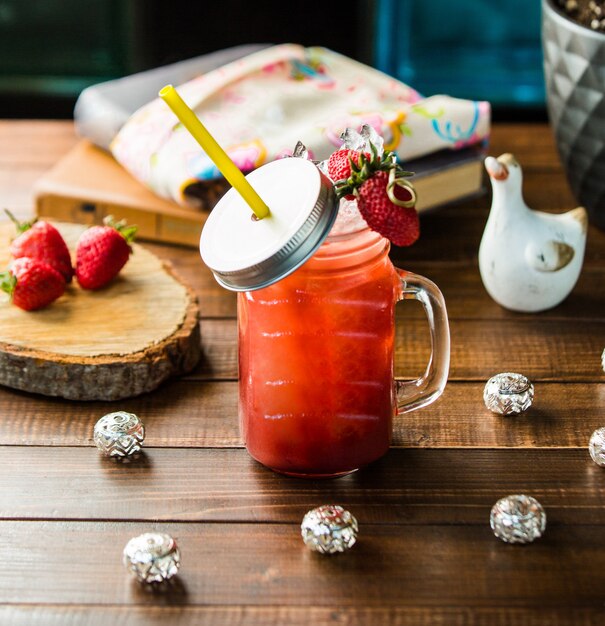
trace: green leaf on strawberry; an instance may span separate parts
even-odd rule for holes
[[[83,232],[78,241],[76,249],[76,277],[81,287],[85,289],[98,289],[103,287],[116,277],[128,260],[132,250],[130,245],[136,233],[137,226],[128,226],[124,220],[116,222],[111,215],[104,219],[104,225],[93,226]]]
[[[413,173],[405,171],[397,164],[395,152],[390,151],[386,151],[380,156],[374,144],[370,143],[370,155],[366,152],[361,153],[350,150],[347,150],[350,168],[348,177],[335,180],[335,188],[337,196],[340,198],[353,195],[366,181],[380,171],[384,171],[390,173],[393,171],[396,179],[404,179],[413,175]],[[335,154],[341,153],[346,151],[339,151]],[[343,171],[347,172],[343,167]]]
[[[38,260],[49,265],[60,273],[68,284],[72,280],[73,272],[70,253],[64,240],[57,228],[47,221],[34,219],[28,222],[20,222],[5,208],[6,213],[16,226],[18,236],[13,239],[9,248],[11,255],[16,259],[26,257]]]
[[[0,289],[6,293],[7,293],[11,298],[17,283],[17,278],[10,272],[4,272],[0,274]]]
[[[39,221],[37,217],[30,221],[20,222],[18,220],[13,214],[12,212],[5,208],[4,211],[9,218],[15,226],[18,235],[23,233],[32,228],[37,221]]]
[[[417,197],[413,185],[409,179],[413,174],[402,169],[397,163],[395,153],[386,150],[381,156],[373,143],[369,141],[370,153],[344,149],[334,153],[328,163],[328,172],[333,179],[337,198],[357,199],[357,207],[369,227],[399,246],[409,246],[419,238],[419,221],[415,206]]]
[[[138,229],[138,225],[128,225],[126,220],[122,220],[116,221],[113,215],[107,215],[103,221],[104,225],[114,229],[118,231],[124,238],[128,244],[132,243],[134,240]]]

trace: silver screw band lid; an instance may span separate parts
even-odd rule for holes
[[[232,291],[250,291],[266,287],[293,272],[312,256],[328,235],[338,212],[338,201],[331,181],[310,161],[299,158],[286,158],[266,164],[248,175],[247,179],[270,208],[271,214],[262,220],[254,219],[251,210],[235,189],[229,190],[211,212],[202,232],[200,243],[201,257],[222,286]]]

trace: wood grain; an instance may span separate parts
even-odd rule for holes
[[[0,445],[45,446],[93,446],[92,436],[94,425],[101,416],[118,408],[138,414],[147,426],[145,447],[208,448],[243,447],[237,425],[237,382],[221,382],[173,381],[166,384],[157,392],[115,403],[91,402],[66,402],[6,389],[0,389]],[[484,384],[449,382],[441,399],[433,404],[418,411],[394,417],[393,447],[460,448],[577,448],[585,451],[591,432],[605,424],[602,408],[605,403],[605,384],[543,383],[537,385],[534,403],[530,411],[518,416],[503,417],[487,412],[482,399]]]
[[[5,467],[0,476],[0,519],[29,519],[252,522],[258,523],[299,522],[306,511],[323,502],[338,503],[352,511],[362,522],[410,524],[486,524],[491,506],[502,496],[511,493],[527,493],[537,498],[547,510],[551,523],[605,524],[605,472],[592,462],[586,450],[434,450],[428,449],[392,450],[382,459],[357,473],[340,479],[317,481],[288,478],[275,473],[252,460],[244,449],[147,449],[144,456],[128,464],[117,463],[102,456],[94,448],[29,448],[26,463],[22,462],[24,451],[18,447],[0,448]]]
[[[203,359],[189,378],[167,382],[157,391],[120,402],[71,402],[0,388],[0,545],[0,623],[21,626],[125,626],[166,623],[269,626],[319,624],[426,626],[600,626],[605,620],[602,592],[605,563],[605,471],[591,462],[585,446],[592,430],[604,425],[605,377],[599,360],[605,344],[605,232],[590,228],[584,269],[571,298],[553,310],[533,316],[507,312],[487,297],[478,273],[477,251],[489,209],[490,194],[421,215],[422,237],[416,245],[390,253],[396,264],[433,279],[446,294],[453,339],[451,379],[442,398],[430,407],[395,418],[392,450],[379,462],[346,478],[329,481],[303,481],[279,476],[255,463],[242,447],[237,425],[237,351],[234,295],[219,287],[194,251],[166,245],[151,248],[189,282],[200,301]],[[15,208],[20,217],[34,213],[30,185],[77,142],[70,122],[0,122],[0,205]],[[576,206],[557,156],[552,134],[546,125],[507,124],[493,127],[490,154],[512,151],[524,167],[526,202],[535,209],[560,212]],[[172,533],[180,543],[184,566],[178,578],[161,593],[150,593],[129,580],[121,564],[121,548],[131,536],[153,528]],[[350,553],[324,560],[303,548],[298,527],[305,510],[329,500],[349,507],[360,521],[360,541]],[[530,546],[507,546],[493,537],[487,518],[496,499],[513,492],[526,492],[540,499],[549,517],[545,537]],[[102,458],[92,444],[92,428],[100,415],[119,408],[138,413],[147,424],[146,453],[133,463],[120,465]],[[490,374],[518,369],[536,383],[534,406],[520,417],[504,418],[487,412],[482,402],[483,385]],[[398,306],[397,375],[406,379],[420,375],[428,356],[428,339],[421,307],[408,301]]]
[[[605,566],[605,554],[601,547],[605,538],[604,526],[552,525],[543,539],[526,548],[506,545],[494,538],[487,524],[482,527],[429,525],[423,526],[363,525],[359,542],[349,553],[330,559],[308,552],[300,538],[298,524],[174,524],[39,522],[1,522],[1,558],[12,566],[0,570],[0,602],[23,603],[82,603],[130,605],[285,606],[363,607],[383,610],[398,607],[481,607],[506,606],[510,608],[563,607],[602,610],[602,591],[595,581]],[[121,563],[121,549],[132,535],[153,528],[172,534],[178,541],[183,554],[181,574],[164,593],[155,595],[128,579]],[[558,571],[552,575],[544,575],[552,566],[555,553]]]
[[[69,151],[78,141],[71,122],[21,120],[21,121],[0,121],[0,208],[9,208],[21,220],[30,219],[34,214],[33,185],[58,159]],[[0,215],[0,222],[8,220],[2,211]]]
[[[377,607],[359,608],[336,606],[210,606],[162,606],[162,597],[155,597],[144,606],[111,606],[94,604],[61,606],[53,605],[14,605],[0,607],[0,622],[14,626],[99,626],[110,624],[117,626],[148,626],[152,624],[169,624],[173,626],[285,626],[332,626],[345,624],[349,626],[372,626],[387,624],[395,626],[520,626],[600,626],[605,618],[605,610],[584,608],[543,607],[512,608],[508,606],[426,607],[412,606],[383,608]],[[170,604],[170,595],[164,602]]]
[[[541,124],[511,124],[497,124],[492,126],[490,140],[489,153],[496,157],[505,152],[513,152],[518,160],[526,170],[545,169],[558,173],[562,171],[553,134],[547,125]]]
[[[503,371],[519,371],[535,382],[544,380],[587,381],[600,382],[604,380],[600,359],[605,343],[605,319],[582,320],[581,324],[565,320],[534,317],[508,317],[499,322],[496,332],[491,320],[450,320],[452,348],[449,380],[486,381],[490,376]],[[237,380],[237,328],[235,320],[227,319],[204,320],[202,327],[203,356],[199,367],[189,375],[193,380]],[[427,364],[429,355],[429,341],[427,323],[421,318],[407,320],[396,328],[395,372],[397,377],[414,378],[420,376]]]
[[[111,355],[124,356],[143,351],[151,345],[162,341],[174,333],[184,322],[191,300],[189,290],[170,273],[160,259],[140,245],[133,244],[130,258],[116,279],[103,289],[93,290],[82,289],[74,278],[64,295],[50,306],[34,313],[25,311],[11,305],[7,294],[0,298],[0,344],[9,344],[23,351],[30,350],[84,358]],[[15,235],[14,225],[0,223],[0,266],[5,267],[12,260],[8,246]],[[75,224],[55,223],[74,256],[78,238],[87,228]]]
[[[569,297],[559,306],[539,314],[521,314],[508,311],[491,299],[483,286],[476,261],[468,262],[399,260],[394,259],[395,263],[410,271],[426,276],[438,285],[444,294],[450,319],[516,319],[527,318],[536,320],[560,318],[577,320],[600,316],[602,303],[605,298],[605,285],[601,279],[602,268],[590,266],[584,268],[577,284]],[[226,290],[220,286],[195,252],[181,248],[146,244],[147,248],[170,262],[179,274],[198,294],[202,316],[206,318],[235,318],[237,306],[235,293]],[[396,311],[419,318],[423,316],[422,309],[411,301],[405,301]]]
[[[420,219],[421,234],[417,243],[408,248],[393,249],[392,255],[403,268],[411,261],[471,262],[477,258],[479,246],[488,216],[491,194],[480,199],[460,203],[432,212],[421,214]],[[567,190],[566,180],[552,174],[539,171],[526,174],[525,191],[525,201],[532,209],[560,214],[573,208],[578,205]],[[593,227],[589,227],[585,256],[585,266],[597,265],[603,268],[605,233]]]
[[[31,165],[35,164],[50,168],[61,156],[69,151],[78,141],[72,121],[20,120],[0,120],[0,167],[14,170],[16,165]]]

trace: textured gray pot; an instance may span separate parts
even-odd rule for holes
[[[551,0],[542,0],[542,43],[544,55],[544,69],[548,112],[562,162],[575,197],[588,211],[592,222],[601,228],[605,228],[605,34],[593,31],[574,22],[556,8]]]

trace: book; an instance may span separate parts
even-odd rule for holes
[[[133,177],[107,152],[86,140],[82,140],[49,171],[35,183],[34,192],[37,216],[81,224],[100,224],[107,215],[112,215],[117,219],[123,219],[138,226],[137,238],[141,239],[197,247],[201,231],[209,210],[226,190],[228,186],[224,180],[197,186],[196,198],[199,208],[186,208],[158,196]]]
[[[416,159],[401,163],[402,169],[415,173],[411,179],[417,193],[417,201],[416,208],[419,212],[443,206],[452,202],[472,198],[485,192],[483,161],[486,155],[485,149],[480,146],[471,146],[458,150],[444,150]]]
[[[195,184],[187,195],[198,208],[186,208],[158,196],[129,174],[109,153],[86,140],[82,140],[46,174],[39,179],[34,188],[37,216],[63,221],[87,224],[101,224],[104,217],[110,215],[138,225],[138,239],[198,247],[200,234],[209,211],[229,187],[224,180]],[[483,151],[475,146],[456,151],[444,151],[401,164],[405,169],[414,172],[412,180],[418,195],[417,208],[420,212],[480,194],[483,190]]]

